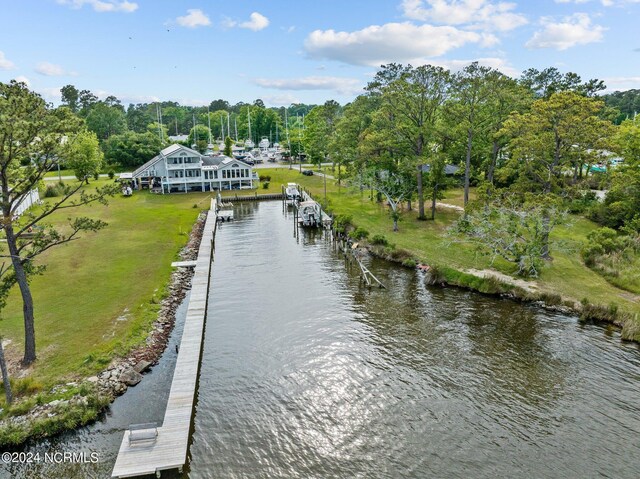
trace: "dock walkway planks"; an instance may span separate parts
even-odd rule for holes
[[[212,209],[206,219],[192,283],[191,293],[168,401],[163,423],[158,429],[158,434],[155,442],[129,442],[129,431],[125,432],[112,473],[113,478],[135,477],[143,475],[156,474],[163,470],[181,469],[186,462],[188,449],[189,434],[202,344],[215,232],[216,228],[216,212]]]

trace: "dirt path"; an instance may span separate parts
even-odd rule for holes
[[[540,286],[534,281],[527,281],[513,277],[497,271],[486,269],[481,270],[473,269],[469,269],[464,272],[483,278],[494,277],[502,282],[516,286],[528,292],[533,293],[539,292]]]

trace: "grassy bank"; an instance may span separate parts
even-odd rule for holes
[[[97,205],[82,207],[72,213],[65,211],[52,217],[52,223],[64,225],[69,214],[99,218],[109,223],[108,227],[96,233],[85,233],[79,240],[50,250],[39,261],[48,265],[47,272],[32,281],[36,318],[36,335],[38,359],[22,379],[15,379],[17,390],[27,397],[50,389],[52,385],[93,375],[104,368],[113,357],[144,341],[159,308],[158,302],[170,277],[171,264],[184,244],[200,210],[208,208],[210,194],[158,195],[141,192],[127,198],[119,195],[111,199],[108,207]],[[12,341],[7,348],[7,355],[14,361],[21,357],[23,344],[22,303],[16,288],[10,296],[1,324],[3,337]],[[103,181],[91,183],[90,188]]]

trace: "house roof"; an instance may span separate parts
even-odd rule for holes
[[[167,147],[160,151],[158,155],[157,155],[147,162],[138,168],[132,173],[135,178],[137,176],[160,160],[182,149],[186,152],[190,154],[190,156],[194,156],[202,158],[202,155],[198,152],[192,149],[182,145],[174,144]]]

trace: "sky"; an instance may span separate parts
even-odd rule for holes
[[[299,102],[320,104],[332,98],[344,104],[355,98],[383,63],[435,64],[456,71],[474,60],[517,78],[527,68],[557,67],[561,72],[574,71],[585,80],[596,78],[604,80],[610,91],[640,88],[640,0],[272,0],[268,1],[178,0],[0,0],[0,81],[20,80],[55,104],[60,102],[60,87],[70,84],[90,90],[101,98],[114,94],[123,104],[173,100],[185,105],[205,105],[219,97],[232,103],[262,99],[267,106],[281,106]]]

